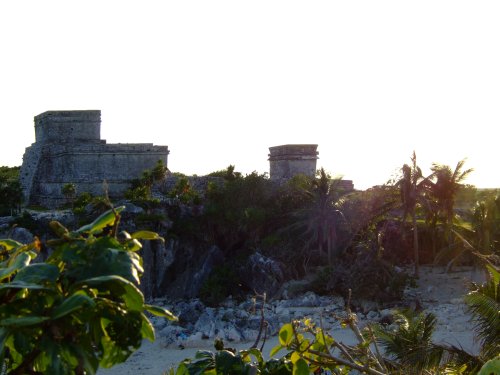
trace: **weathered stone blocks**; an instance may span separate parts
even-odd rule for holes
[[[168,146],[156,146],[152,144],[106,144],[105,140],[100,140],[100,110],[85,110],[83,111],[47,111],[35,117],[35,128],[36,142],[26,149],[23,159],[20,177],[26,204],[35,204],[53,208],[64,202],[62,187],[67,183],[75,183],[78,192],[86,191],[96,195],[103,195],[103,181],[107,182],[108,192],[111,197],[119,196],[127,189],[131,180],[140,177],[144,170],[153,168],[159,159],[167,166]]]
[[[314,177],[316,172],[316,165],[318,157],[317,146],[319,145],[311,144],[290,144],[286,145],[276,146],[269,148],[270,176],[271,179],[288,179],[298,174],[303,174],[309,176]]]

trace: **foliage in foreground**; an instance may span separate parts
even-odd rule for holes
[[[494,266],[488,265],[490,277],[488,282],[472,291],[465,300],[477,325],[477,332],[481,340],[481,350],[479,355],[470,354],[461,348],[433,343],[431,339],[435,327],[436,319],[432,314],[405,312],[398,314],[395,327],[368,326],[362,330],[358,327],[355,316],[347,303],[345,316],[338,317],[344,327],[351,329],[357,340],[357,345],[348,346],[338,341],[321,327],[316,325],[309,319],[293,322],[283,325],[279,332],[279,345],[271,350],[271,357],[283,350],[288,351],[280,359],[272,358],[267,361],[263,360],[261,351],[254,349],[237,351],[223,347],[220,343],[216,343],[216,353],[201,351],[196,354],[195,358],[182,361],[176,371],[170,370],[169,375],[206,374],[217,375],[258,374],[303,375],[324,373],[347,374],[352,370],[365,374],[377,375],[390,374],[461,374],[500,375],[500,296],[500,273]]]
[[[8,239],[0,240],[0,367],[0,372],[11,374],[95,374],[99,366],[107,368],[124,361],[140,346],[144,338],[154,341],[154,328],[146,316],[145,311],[173,320],[174,316],[168,311],[158,307],[145,304],[144,297],[138,287],[143,270],[142,261],[137,252],[141,247],[138,239],[161,239],[154,233],[142,231],[131,235],[125,232],[117,233],[120,214],[124,207],[118,207],[104,213],[93,222],[73,232],[69,231],[58,222],[51,222],[51,227],[59,238],[47,242],[54,250],[45,263],[31,263],[42,246],[38,240],[26,245]]]

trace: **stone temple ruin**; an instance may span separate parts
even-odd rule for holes
[[[160,159],[167,167],[168,146],[156,146],[152,144],[108,144],[100,138],[101,114],[99,110],[78,110],[74,111],[47,111],[35,117],[35,143],[26,148],[20,174],[20,180],[26,205],[39,205],[49,208],[56,208],[66,201],[63,191],[64,184],[75,183],[77,193],[86,192],[96,195],[103,195],[103,182],[106,181],[110,198],[119,197],[130,187],[131,180],[140,177],[145,169],[152,169]],[[269,148],[270,178],[276,182],[287,180],[298,174],[315,177],[318,153],[316,144],[288,144]],[[352,181],[342,180],[345,190],[353,190]]]
[[[317,149],[318,145],[314,144],[289,144],[287,145],[275,146],[269,148],[270,176],[271,180],[282,179],[288,179],[298,174],[303,174],[314,178],[316,171],[316,165],[318,157]]]
[[[315,177],[318,157],[317,144],[286,144],[288,145],[275,146],[269,148],[270,175],[270,179],[276,181],[289,179],[298,174],[302,174],[311,177]],[[345,180],[343,179],[338,182],[338,186],[345,191],[349,192],[354,190],[353,180]]]
[[[108,144],[100,138],[101,114],[99,110],[82,110],[80,111],[47,111],[35,117],[35,143],[26,149],[20,174],[20,179],[26,204],[39,205],[51,208],[56,207],[65,201],[62,189],[65,183],[75,183],[78,192],[87,192],[97,195],[103,195],[103,181],[107,182],[109,195],[113,197],[123,193],[129,186],[131,180],[140,177],[144,170],[153,168],[160,159],[166,167],[169,151],[167,146],[155,146],[151,144]]]

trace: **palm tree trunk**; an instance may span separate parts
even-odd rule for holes
[[[328,236],[327,240],[327,244],[328,258],[328,262],[331,267],[333,264],[333,251],[331,241],[331,240]]]
[[[431,227],[431,231],[432,249],[432,259],[433,263],[435,261],[436,253],[436,235],[437,235],[436,231],[437,219],[433,218],[432,220]]]
[[[414,273],[416,278],[420,277],[419,276],[419,251],[418,236],[418,232],[416,214],[414,209],[412,213],[413,233],[413,240],[414,254],[415,268]]]

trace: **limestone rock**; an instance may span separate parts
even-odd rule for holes
[[[240,278],[247,288],[254,291],[259,294],[266,293],[269,298],[276,296],[279,292],[284,280],[283,265],[280,263],[270,258],[264,256],[258,252],[256,252],[249,257],[244,267],[240,268]]]
[[[14,240],[19,242],[23,244],[27,244],[32,242],[34,239],[34,235],[28,230],[24,228],[20,227],[15,227],[11,232],[10,238]]]
[[[182,245],[176,244],[172,249],[173,260],[168,266],[163,268],[165,276],[161,282],[159,287],[163,295],[167,295],[171,298],[194,298],[198,296],[201,288],[215,267],[224,263],[224,256],[221,250],[216,246],[212,246],[207,249],[197,248],[187,245]]]

